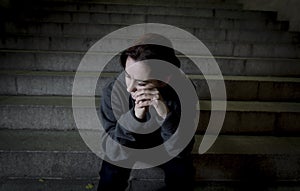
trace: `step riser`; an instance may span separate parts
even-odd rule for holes
[[[271,101],[295,101],[300,100],[300,96],[299,89],[299,83],[274,82],[264,82],[242,81],[237,81],[225,80],[225,84],[226,90],[227,100],[248,100]],[[201,99],[211,99],[210,94],[208,86],[206,80],[193,80],[194,84],[195,82],[197,92]],[[212,88],[217,88],[221,81],[214,80],[216,81],[208,81],[212,83]]]
[[[96,191],[99,179],[79,179],[81,180],[75,179],[59,179],[61,178],[55,179],[41,179],[44,181],[38,180],[41,178],[36,178],[30,179],[32,178],[26,179],[18,178],[16,179],[2,179],[1,182],[0,190],[3,191],[14,191],[18,190],[27,191],[39,190],[48,191],[71,191],[69,190],[76,191],[81,191],[86,190],[86,186],[90,184],[95,186],[93,188],[88,190],[92,191]]]
[[[13,75],[2,75],[0,78],[0,94],[5,95],[63,95],[68,96],[72,95],[72,88],[74,80],[74,76],[67,75],[65,76],[55,76],[50,75],[38,76],[25,75],[25,76],[19,75],[15,76]],[[228,100],[249,100],[272,101],[296,101],[300,100],[299,86],[299,82],[277,82],[257,81],[225,80],[226,91]],[[192,79],[196,86],[196,89],[200,99],[210,99],[210,95],[207,83],[205,79]],[[110,78],[102,78],[98,82],[96,90],[96,96],[101,96],[104,85],[108,82]],[[82,77],[81,79],[83,84],[90,84],[90,81],[95,79],[91,77]],[[220,82],[219,80],[208,80],[212,84],[212,88],[217,87]],[[85,96],[91,95],[88,92]]]
[[[276,181],[284,180],[284,181],[297,179],[300,175],[298,169],[294,166],[298,166],[299,156],[267,155],[253,155],[249,156],[245,155],[235,155],[233,156],[224,154],[217,157],[213,155],[206,154],[204,155],[198,155],[195,160],[194,164],[197,168],[196,175],[196,180],[201,181],[221,181],[246,180],[259,181],[262,177],[265,181],[278,180]],[[94,155],[90,153],[59,153],[47,152],[43,153],[19,152],[13,152],[9,153],[1,153],[1,164],[2,168],[0,176],[3,177],[53,177],[74,178],[78,177],[93,178],[98,177],[98,172],[100,168],[100,160]],[[144,172],[141,172],[134,171],[132,174],[135,179],[147,180],[152,179],[144,175],[150,174],[155,177],[156,180],[164,177],[164,176],[160,169],[151,169]]]
[[[79,64],[84,54],[68,53],[23,53],[19,52],[11,53],[0,52],[0,58],[1,62],[0,69],[19,70],[38,70],[61,71],[76,71]],[[223,74],[224,75],[233,75],[256,76],[300,76],[300,60],[264,60],[232,59],[226,58],[228,59],[216,59]],[[181,65],[181,69],[188,74],[199,74],[199,70],[186,58],[180,57]],[[106,65],[105,71],[112,72],[120,72],[121,70],[118,57],[115,57],[110,63]],[[210,63],[209,59],[193,58],[204,64]],[[208,69],[201,72],[208,74],[216,74],[215,72],[210,70],[210,67],[204,67]]]
[[[59,11],[66,12],[72,12],[70,14],[74,15],[74,14],[90,12],[97,13],[120,13],[133,14],[131,13],[139,14],[162,15],[176,15],[180,16],[182,15],[186,16],[203,17],[225,18],[238,19],[276,19],[276,12],[265,12],[243,11],[234,10],[218,9],[210,8],[212,9],[190,8],[183,8],[175,7],[167,6],[169,7],[153,6],[149,5],[149,6],[124,5],[118,5],[108,4],[102,5],[98,4],[93,6],[84,5],[84,4],[80,5],[62,4],[60,5],[44,6],[37,10],[42,16],[46,16],[50,15],[44,11],[53,12]]]
[[[238,30],[233,31],[227,30],[226,36],[226,40],[236,42],[249,42],[268,43],[275,43],[273,42],[280,43],[295,43],[299,42],[300,37],[296,34],[285,33],[273,31],[274,32],[265,32],[245,31],[236,31]],[[198,39],[202,39],[201,37]]]
[[[87,37],[91,37],[95,36],[99,37],[106,35],[111,32],[120,28],[125,27],[120,25],[112,26],[114,25],[102,25],[80,24],[58,24],[52,23],[42,24],[30,24],[30,26],[18,25],[11,23],[6,23],[4,30],[6,34],[41,35],[46,36],[54,36],[52,35],[60,36],[65,35],[74,36],[83,35]],[[225,40],[237,42],[244,42],[275,43],[273,42],[282,43],[299,42],[299,35],[294,33],[295,34],[286,33],[279,31],[265,32],[267,31],[241,30],[219,29],[217,30],[213,29],[193,28],[189,28],[185,27],[184,30],[186,30],[199,38],[199,39],[204,40],[225,41]]]
[[[98,183],[98,179],[83,179],[79,180],[75,179],[45,179],[44,182],[39,182],[38,179],[13,179],[11,180],[3,180],[3,184],[2,184],[0,189],[4,191],[14,191],[18,190],[27,191],[37,190],[50,191],[58,191],[56,190],[65,191],[79,191],[86,190],[87,185],[90,184],[94,187],[88,189],[92,191],[96,191]],[[205,182],[197,182],[197,187],[196,185],[195,191],[201,191],[224,190],[245,190],[245,188],[254,190],[258,190],[265,189],[269,191],[282,191],[286,190],[291,191],[298,191],[300,188],[299,184],[292,182],[284,182],[282,183],[278,182],[274,183],[272,182],[268,182],[264,185],[262,185],[262,182],[229,182],[223,181],[217,182],[211,181]],[[152,191],[163,187],[164,183],[162,179],[157,179],[145,180],[133,179],[130,184],[130,191]]]
[[[300,132],[298,127],[295,123],[299,117],[299,113],[272,113],[255,111],[249,112],[239,112],[227,111],[226,114],[224,123],[221,130],[221,134],[226,134],[249,135],[275,135],[279,136],[286,135],[292,135],[296,136]],[[210,112],[200,112],[200,120],[197,131],[198,134],[202,134],[206,131],[209,120]]]
[[[80,23],[84,23],[97,22],[97,18],[103,18],[103,14],[112,15],[116,14],[116,15],[120,14],[136,16],[142,17],[155,16],[162,16],[171,17],[182,16],[186,18],[186,19],[195,18],[201,19],[206,18],[224,19],[255,20],[270,20],[271,17],[274,20],[274,15],[267,15],[259,14],[262,12],[251,12],[231,11],[225,10],[203,9],[185,9],[158,7],[143,7],[123,6],[125,7],[107,6],[104,5],[98,9],[86,10],[88,12],[66,12],[69,10],[64,10],[60,12],[53,10],[42,10],[45,8],[41,8],[41,10],[35,10],[34,14],[39,17],[29,17],[21,19],[25,21],[62,22]],[[132,22],[129,19],[128,22]]]
[[[62,18],[45,18],[38,20],[33,20],[27,19],[27,21],[41,22],[45,22],[66,23],[75,23],[106,24],[116,24],[129,25],[141,23],[162,23],[176,26],[181,27],[206,28],[223,29],[236,29],[251,30],[255,29],[274,30],[278,30],[287,29],[289,23],[282,21],[271,21],[249,20],[234,19],[208,18],[184,17],[180,16],[154,15],[114,14],[97,13],[85,18],[83,16],[78,18],[71,18],[70,16],[66,16]],[[26,25],[26,23],[22,23],[22,25]]]
[[[300,58],[300,47],[295,45],[285,44],[247,44],[243,43],[223,42],[203,42],[213,55],[218,56],[230,56],[253,57],[266,57],[289,58]],[[42,50],[65,51],[86,51],[95,43],[99,40],[99,38],[95,39],[74,38],[50,37],[37,37],[27,38],[10,38],[2,39],[2,42],[0,44],[0,48],[4,49],[33,50]],[[206,50],[195,51],[195,48],[199,48],[196,43],[179,41],[183,44],[181,44],[181,50],[185,50],[187,54],[197,54],[201,56],[209,56]],[[126,47],[126,45],[131,44],[132,41],[123,40],[119,40],[108,43],[105,52],[114,53],[117,47],[121,46]]]
[[[235,156],[227,155],[223,155],[216,157],[211,157],[208,155],[203,155],[196,158],[195,162],[199,169],[196,176],[199,177],[199,180],[229,180],[227,179],[236,180],[243,180],[252,182],[258,181],[262,181],[262,183],[267,183],[267,181],[284,180],[296,180],[300,177],[299,170],[294,167],[299,167],[298,160],[299,162],[299,156],[286,156],[287,158],[280,156],[273,155],[269,156],[263,155],[265,156],[255,156],[239,155]]]
[[[226,181],[228,180],[220,181],[201,181],[201,180],[196,183],[196,188],[195,186],[194,191],[212,191],[219,190],[226,191],[231,190],[229,191],[242,190],[257,190],[280,191],[298,191],[300,188],[299,184],[296,183],[291,181],[289,182],[271,182],[273,181],[267,182],[268,181],[262,182],[262,180],[246,181]],[[138,179],[136,180],[132,180],[131,184],[130,191],[150,191],[157,190],[157,188],[161,188],[164,184],[163,180],[159,179],[151,180]]]
[[[51,105],[47,106],[25,106],[1,106],[0,116],[1,118],[0,127],[7,129],[24,129],[57,130],[69,130],[76,129],[76,126],[73,117],[72,107],[56,106],[57,107]],[[247,112],[231,111],[227,111],[224,124],[223,125],[221,133],[232,134],[253,134],[268,135],[299,134],[300,132],[297,123],[299,117],[299,113],[288,113],[266,112],[253,111]],[[198,128],[198,133],[202,133],[207,128],[210,112],[206,111],[202,111],[200,115],[200,120]]]
[[[50,177],[77,177],[83,177],[90,178],[97,177],[101,162],[93,153],[78,153],[58,152],[21,152],[2,152],[0,156],[1,164],[1,170],[0,177]]]
[[[116,4],[116,6],[120,5],[131,5],[136,6],[134,5],[145,6],[158,6],[169,7],[173,7],[200,8],[206,8],[225,9],[234,10],[241,9],[242,5],[237,3],[236,1],[232,2],[226,2],[226,3],[218,1],[202,1],[198,2],[192,1],[174,1],[171,3],[168,1],[157,1],[153,0],[149,1],[136,0],[134,1],[109,1],[108,4]],[[92,2],[84,2],[75,3],[77,5],[83,6],[94,7],[100,6],[104,4],[107,4],[107,1],[96,1]],[[52,1],[50,2],[45,2],[40,5],[44,5],[49,6],[55,5],[59,3],[59,5],[65,4],[69,4],[74,5],[74,2],[71,1],[63,2],[58,1],[57,3]]]

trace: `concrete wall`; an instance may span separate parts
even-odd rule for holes
[[[281,20],[288,20],[290,23],[290,31],[299,31],[300,33],[300,0],[238,0],[236,1],[243,4],[245,9],[252,10],[257,10],[274,11],[278,12],[278,19]],[[27,2],[29,1],[15,0],[0,0],[0,8],[1,12],[5,11],[8,8],[10,8],[16,5],[22,4],[22,8],[24,5],[31,4]]]
[[[257,10],[274,11],[278,12],[278,19],[281,20],[288,20],[290,23],[290,31],[300,31],[300,0],[239,0],[237,1],[243,4],[245,9],[253,10]]]

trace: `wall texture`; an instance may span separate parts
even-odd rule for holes
[[[298,0],[250,0],[252,1],[246,0],[237,0],[241,3],[244,4],[244,9],[255,10],[276,11],[278,12],[278,19],[281,20],[288,20],[290,23],[290,31],[300,31],[300,1]]]
[[[244,8],[250,10],[257,10],[274,11],[278,12],[278,19],[281,20],[288,20],[290,23],[290,31],[300,31],[300,0],[249,0],[236,0],[239,2],[243,4],[244,4]],[[6,8],[10,7],[12,3],[15,0],[0,0],[0,9]],[[20,3],[19,0],[18,3]]]

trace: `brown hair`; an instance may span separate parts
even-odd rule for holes
[[[174,49],[172,48],[172,44],[170,40],[165,37],[164,36],[153,33],[149,33],[144,35],[137,41],[136,41],[135,45],[125,50],[121,53],[120,59],[121,65],[125,68],[127,58],[130,57],[136,61],[140,61],[149,59],[153,59],[162,60],[170,63],[174,65],[179,68],[180,68],[180,62],[178,58],[176,57]]]

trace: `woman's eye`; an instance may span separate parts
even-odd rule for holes
[[[138,83],[139,86],[146,86],[148,84],[146,83]]]

